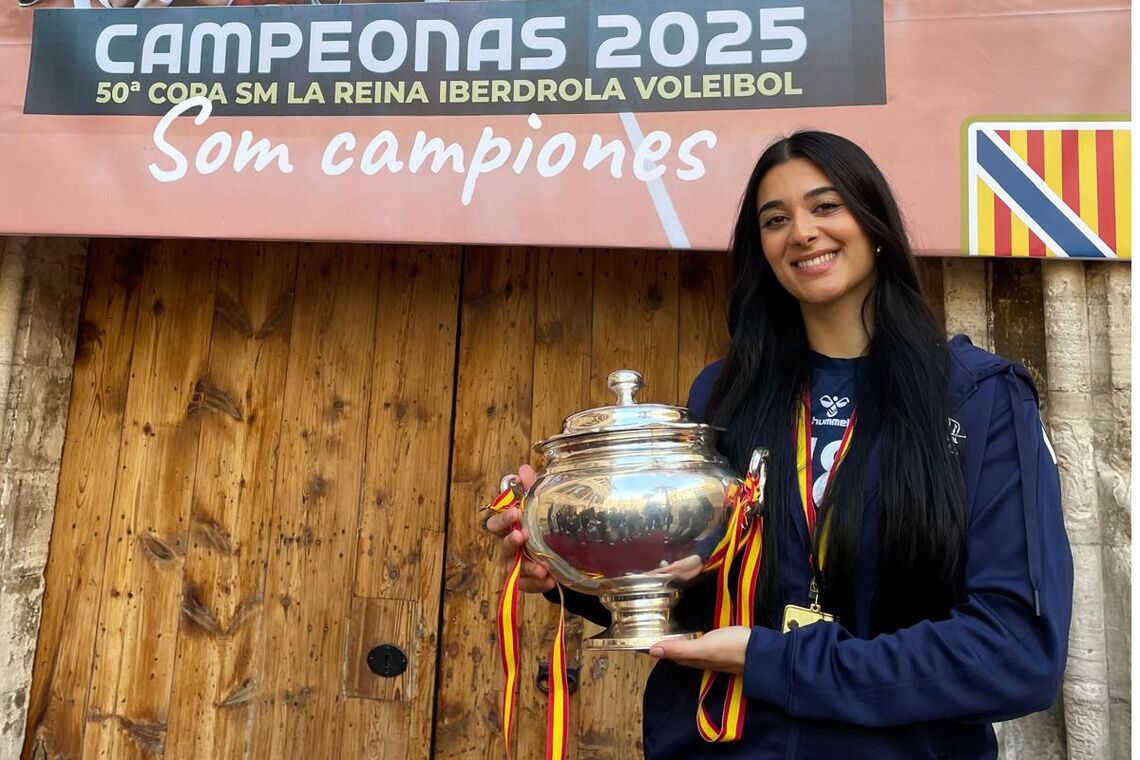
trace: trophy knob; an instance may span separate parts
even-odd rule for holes
[[[619,406],[624,406],[636,404],[636,395],[644,386],[642,375],[638,372],[633,370],[617,370],[608,375],[608,386],[615,395]]]

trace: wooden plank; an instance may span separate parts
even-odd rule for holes
[[[60,757],[81,756],[87,693],[89,688],[111,512],[137,316],[140,286],[149,242],[95,239],[90,244],[86,291],[79,332],[49,559],[45,573],[45,589],[29,705],[29,724],[22,756]]]
[[[645,251],[607,250],[595,252],[594,259],[593,348],[590,401],[592,405],[612,404],[614,397],[607,384],[609,372],[619,369],[633,369],[642,373],[646,388],[637,399],[642,402],[677,403],[678,335],[678,261],[676,251]]]
[[[459,250],[450,248],[386,247],[380,285],[378,326],[373,358],[373,396],[363,504],[361,508],[355,591],[359,596],[412,599],[418,598],[422,530],[441,531],[444,526],[447,485],[448,451],[453,395],[459,278]]]
[[[730,255],[724,252],[687,251],[678,253],[678,352],[677,403],[686,404],[690,385],[700,371],[709,364],[725,356],[729,341],[727,318],[730,278]]]
[[[559,433],[565,415],[590,407],[593,277],[593,252],[587,249],[577,250],[533,250],[537,271],[533,382],[532,438],[541,439]],[[547,662],[557,623],[557,608],[539,597],[530,597],[524,602],[520,637],[523,668],[520,680],[518,737],[515,754],[520,758],[541,758],[545,753],[547,697],[535,687],[538,664]],[[567,664],[576,668],[581,661],[580,646],[583,621],[575,616],[567,616]],[[577,757],[578,697],[572,695],[567,757]],[[533,454],[532,464],[539,466],[539,455]]]
[[[167,751],[168,757],[204,757],[247,758],[255,699],[259,685],[254,668],[256,651],[262,646],[260,618],[268,540],[268,520],[273,508],[276,466],[289,347],[298,246],[294,244],[227,243],[220,261],[208,370],[193,398],[202,426],[194,489],[194,507],[186,565]]]
[[[591,404],[612,404],[613,396],[605,383],[609,372],[618,369],[634,369],[642,373],[646,386],[638,401],[678,402],[678,256],[672,251],[597,251],[594,255],[594,284]],[[641,696],[653,661],[646,655],[629,652],[594,652],[582,650],[578,745],[580,757],[602,760],[636,757],[641,754]]]
[[[482,516],[475,510],[496,496],[501,474],[513,471],[527,456],[531,436],[532,380],[535,300],[533,254],[529,250],[493,248],[467,250],[462,302],[458,376],[444,593],[444,610],[436,723],[436,756],[440,758],[483,758],[499,760],[503,755],[500,733],[502,680],[495,636],[495,609],[503,578],[497,543],[482,530]]]
[[[402,760],[432,757],[431,740],[435,706],[435,682],[437,658],[439,653],[438,639],[439,600],[442,583],[444,535],[442,531],[424,531],[422,541],[426,551],[420,561],[421,599],[435,599],[434,605],[429,605],[428,600],[418,605],[418,612],[409,659],[417,664],[418,672],[417,694],[412,701],[383,701],[350,697],[345,700],[345,723],[340,756],[373,760]]]
[[[349,697],[345,699],[344,738],[340,758],[366,758],[370,760],[403,760],[411,756],[410,740],[413,734],[408,725],[412,704],[404,702],[379,702],[373,699]],[[377,706],[390,709],[377,710]]]
[[[183,586],[183,568],[191,511],[191,498],[201,416],[191,407],[196,388],[206,366],[215,287],[218,247],[215,243],[163,241],[152,250],[142,284],[119,458],[119,470],[111,517],[110,542],[103,571],[105,584],[89,701],[89,724],[84,743],[84,755],[127,759],[163,753]]]
[[[350,601],[345,665],[345,696],[410,703],[417,695],[417,666],[413,648],[415,633],[422,615],[419,602],[399,599],[370,599],[355,597]],[[407,659],[405,671],[397,675],[385,676],[373,672],[369,664],[368,656],[373,649],[383,645],[391,645],[399,649]],[[416,727],[408,725],[407,729],[410,733]]]
[[[337,757],[341,746],[344,697],[341,692],[346,620],[356,551],[357,517],[369,410],[371,362],[380,262],[376,249],[360,246],[303,246],[299,257],[277,474],[263,612],[264,640],[251,758]]]
[[[416,693],[411,702],[348,699],[341,757],[392,758],[430,758],[442,582],[445,513],[450,459],[450,431],[454,393],[455,349],[458,320],[461,250],[447,247],[385,247],[380,283],[378,326],[373,354],[372,402],[357,546],[356,594],[366,597],[380,596],[417,601],[413,636],[402,644],[416,673]]]

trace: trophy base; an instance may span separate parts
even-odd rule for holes
[[[672,618],[672,608],[679,599],[679,591],[662,583],[660,576],[636,580],[623,578],[622,589],[600,595],[600,600],[612,613],[611,625],[600,633],[582,642],[584,648],[594,650],[646,651],[655,643],[666,640],[690,639],[697,638],[700,634],[687,631],[678,625]]]

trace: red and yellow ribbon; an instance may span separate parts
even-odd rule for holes
[[[735,625],[750,627],[755,624],[755,599],[759,577],[763,532],[762,519],[753,519],[752,508],[760,499],[763,485],[754,465],[741,486],[729,491],[725,502],[732,504],[732,512],[725,536],[711,554],[705,569],[718,571],[717,595],[714,629]],[[698,733],[708,742],[731,742],[739,740],[743,733],[747,701],[743,694],[743,676],[705,670],[702,675],[697,714]],[[800,405],[794,430],[798,487],[810,537],[815,535],[816,509],[811,495],[812,479],[810,397],[806,389]],[[704,703],[717,678],[727,674],[728,682],[719,722],[712,717]],[[837,468],[847,454],[856,420],[853,413],[840,445],[832,472]],[[739,551],[743,551],[734,604],[730,591],[730,572]],[[820,543],[820,569],[827,538],[826,524]]]
[[[806,388],[799,406],[795,431],[797,479],[801,504],[804,511],[809,537],[814,539],[817,517],[817,506],[812,495],[813,477],[812,466],[810,400],[809,392]],[[847,427],[841,440],[840,446],[831,470],[831,479],[848,452],[857,417],[857,410],[853,410]],[[818,565],[822,573],[828,534],[826,523],[821,537]]]
[[[522,565],[526,554],[524,549],[520,548],[508,573],[499,602],[497,620],[498,634],[504,677],[503,714],[503,732],[504,747],[507,757],[512,756],[515,706],[518,685],[519,663],[518,606],[519,593],[518,586]],[[564,624],[564,606],[562,602],[562,590],[559,585],[560,610],[557,631],[552,644],[548,682],[548,710],[546,756],[547,760],[562,760],[565,756],[569,723],[569,693],[565,655]],[[508,487],[487,507],[497,513],[514,506],[523,509],[523,497],[516,483]],[[516,521],[512,528],[521,529],[520,523]]]
[[[754,622],[754,602],[762,551],[762,520],[751,513],[761,497],[762,486],[760,473],[753,467],[740,487],[731,489],[725,499],[733,505],[730,520],[724,537],[710,556],[706,569],[716,569],[718,573],[716,608],[714,629],[733,625],[752,626]],[[747,703],[743,693],[743,676],[707,670],[702,673],[697,715],[698,732],[707,742],[730,742],[739,740],[742,734]],[[719,721],[715,720],[706,707],[705,701],[718,677],[724,675],[728,681]],[[738,580],[735,611],[730,586],[730,571],[737,555],[742,550],[743,556]]]
[[[565,611],[561,585],[558,585],[560,607],[558,624],[551,651],[548,678],[548,711],[546,756],[547,760],[560,759],[565,757],[567,740],[569,729],[569,693],[565,655],[564,626]]]

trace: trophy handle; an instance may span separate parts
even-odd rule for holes
[[[509,489],[514,489],[517,493],[521,488],[521,482],[516,474],[507,474],[502,477],[500,481],[500,492],[504,492]]]
[[[763,447],[757,447],[752,451],[747,475],[753,476],[759,481],[766,481],[767,462],[769,457],[769,450]]]
[[[500,484],[500,494],[490,503],[479,507],[478,511],[482,512],[490,510],[497,513],[517,503],[521,506],[522,501],[525,497],[527,492],[523,487],[520,479],[514,473],[502,477]]]
[[[765,506],[764,498],[767,476],[767,467],[769,455],[768,449],[758,446],[751,454],[748,470],[742,488],[749,494],[750,502],[746,507],[744,514],[744,526],[749,525],[753,519],[762,518]]]

